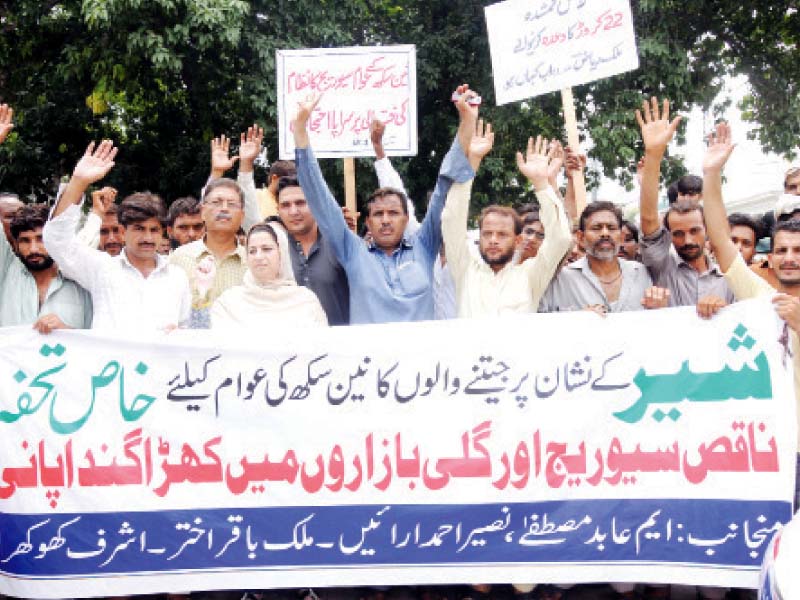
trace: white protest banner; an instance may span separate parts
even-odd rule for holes
[[[629,0],[508,0],[485,7],[497,104],[501,105],[597,80],[638,68],[638,57]]]
[[[67,331],[44,337],[25,327],[0,330],[0,594],[44,598],[105,596],[212,589],[482,582],[642,581],[756,587],[760,563],[772,533],[790,519],[796,450],[796,425],[791,364],[779,341],[781,325],[767,301],[734,304],[710,321],[699,321],[692,308],[612,315],[605,319],[585,312],[470,321],[463,320],[333,328],[296,336],[273,331],[265,338],[181,331],[154,339],[124,340],[94,332]]]
[[[386,153],[391,156],[408,156],[417,154],[416,62],[414,45],[393,46],[287,50],[278,50],[276,56],[278,90],[279,154],[281,159],[294,159],[294,142],[291,126],[298,102],[313,94],[323,95],[308,124],[310,139],[316,156],[320,158],[337,158],[375,155],[369,137],[369,124],[374,117],[387,124],[383,142]]]

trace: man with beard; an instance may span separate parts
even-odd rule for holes
[[[55,263],[48,253],[42,241],[42,230],[47,220],[48,208],[42,204],[22,206],[13,216],[10,223],[10,231],[13,241],[13,250],[4,236],[0,236],[0,327],[30,324],[43,333],[62,328],[89,328],[92,319],[91,300],[88,293],[73,281],[63,277]]]
[[[669,119],[669,102],[665,99],[662,109],[654,96],[650,102],[643,101],[642,110],[636,110],[636,117],[641,129],[645,150],[645,159],[640,201],[640,214],[642,233],[641,253],[643,262],[647,267],[655,284],[670,291],[670,306],[697,305],[700,316],[709,316],[718,308],[733,301],[734,297],[718,267],[711,262],[705,253],[706,232],[702,207],[692,200],[679,200],[670,206],[661,223],[658,214],[658,189],[661,161],[668,145],[674,135],[681,118],[677,116],[671,123]],[[670,251],[673,246],[677,256]]]
[[[75,280],[91,294],[94,307],[92,328],[123,330],[170,330],[189,320],[190,294],[186,275],[156,253],[157,243],[162,236],[163,205],[160,198],[147,192],[136,193],[126,197],[118,207],[118,219],[124,230],[125,249],[116,257],[88,247],[78,240],[75,231],[80,215],[81,198],[87,188],[104,177],[114,165],[113,160],[117,151],[112,142],[105,140],[96,147],[93,142],[75,167],[70,181],[53,211],[53,218],[44,226],[43,235],[45,246],[67,276]]]
[[[547,151],[548,141],[540,136],[535,140],[529,139],[526,157],[518,153],[517,160],[519,170],[533,184],[540,206],[540,214],[546,236],[536,256],[515,265],[512,260],[522,229],[522,220],[511,207],[492,205],[485,208],[479,217],[479,249],[482,260],[477,258],[468,250],[467,225],[471,180],[462,184],[454,184],[449,194],[442,217],[442,229],[448,260],[455,284],[459,317],[493,316],[510,313],[535,312],[541,297],[571,242],[569,223],[562,204],[548,181],[548,167],[555,149]],[[494,138],[491,127],[480,122],[469,146],[468,157],[472,167],[476,172],[482,159],[492,149]]]
[[[623,221],[620,209],[608,201],[595,201],[586,206],[579,218],[578,240],[586,252],[585,256],[564,266],[553,280],[543,298],[539,308],[540,312],[550,312],[589,309],[602,314],[667,306],[668,290],[653,287],[647,270],[641,263],[620,258],[619,251],[621,246]]]
[[[48,208],[44,205],[38,204],[26,206],[14,195],[0,195],[0,215],[3,219],[4,235],[0,236],[0,327],[31,324],[43,334],[59,328],[88,328],[92,318],[91,301],[88,293],[74,282],[62,276],[43,244],[42,231],[47,220]],[[13,128],[13,111],[7,104],[0,104],[0,145]]]
[[[705,201],[711,244],[725,277],[735,294],[737,301],[762,296],[771,296],[773,305],[778,316],[785,321],[791,332],[792,355],[794,359],[794,369],[795,399],[800,409],[800,346],[797,339],[800,332],[800,221],[792,220],[778,221],[772,235],[769,263],[778,284],[776,289],[748,268],[741,254],[730,237],[722,195],[722,170],[734,149],[730,129],[726,123],[719,123],[711,137],[703,162]],[[800,504],[800,428],[798,428],[798,445],[797,474],[795,485],[795,508]],[[800,424],[800,410],[796,413]]]

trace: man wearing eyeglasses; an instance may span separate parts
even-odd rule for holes
[[[211,177],[201,196],[201,216],[205,226],[205,235],[200,239],[186,244],[175,250],[170,257],[170,262],[183,269],[189,279],[192,292],[192,311],[190,326],[194,328],[208,328],[208,311],[211,305],[225,290],[242,283],[247,266],[245,248],[238,243],[237,233],[242,225],[245,231],[260,220],[253,178],[253,163],[261,149],[263,130],[255,125],[242,134],[238,156],[229,157],[230,140],[224,136],[211,140]],[[233,167],[240,160],[238,181],[223,177],[224,173]]]

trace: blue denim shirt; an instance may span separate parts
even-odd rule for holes
[[[429,320],[434,318],[432,287],[433,279],[433,265],[441,245],[441,215],[447,194],[453,182],[464,182],[475,176],[474,172],[456,138],[444,159],[426,215],[418,231],[409,237],[404,237],[397,249],[390,255],[373,246],[369,246],[347,227],[341,208],[328,189],[311,148],[295,149],[298,178],[309,206],[323,235],[328,241],[347,274],[350,288],[350,323],[355,324]]]

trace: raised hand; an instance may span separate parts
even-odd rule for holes
[[[295,126],[299,125],[305,128],[308,121],[322,97],[322,94],[313,94],[306,97],[304,101],[298,102],[297,112],[294,120]]]
[[[0,104],[0,144],[3,143],[6,138],[13,128],[14,126],[12,122],[13,114],[13,110],[8,104]]]
[[[715,130],[708,137],[708,146],[704,157],[702,166],[704,174],[716,173],[721,171],[734,149],[736,145],[732,142],[731,129],[727,122],[722,122],[717,124]]]
[[[312,114],[322,97],[322,94],[313,94],[306,97],[304,101],[298,102],[297,112],[292,122],[292,127],[296,148],[305,148],[309,146],[309,140],[307,128],[307,124]]]
[[[370,138],[373,145],[382,144],[383,136],[385,132],[386,126],[384,122],[376,118],[373,118],[370,123]]]
[[[585,154],[578,154],[573,151],[571,147],[567,146],[565,150],[565,160],[566,168],[565,172],[568,179],[572,179],[572,178],[576,172],[583,172],[586,166],[587,158]]]
[[[680,116],[676,117],[670,122],[669,118],[670,108],[669,100],[665,99],[660,110],[658,100],[654,95],[649,102],[643,101],[641,110],[636,109],[636,119],[640,127],[644,144],[647,151],[663,153],[674,135],[681,120]]]
[[[516,156],[518,169],[534,186],[536,190],[543,190],[549,186],[548,177],[548,167],[554,151],[552,147],[548,150],[548,140],[540,135],[534,140],[532,137],[528,139],[527,151],[524,159],[521,152],[517,152]]]
[[[468,154],[468,158],[473,169],[477,171],[481,161],[492,149],[494,142],[494,134],[490,122],[484,125],[484,121],[481,119],[477,121],[475,132],[471,139]]]
[[[224,135],[211,139],[211,165],[212,177],[219,178],[223,176],[225,172],[233,168],[240,157],[238,156],[229,157],[230,144],[231,140]]]
[[[386,127],[385,123],[374,117],[370,123],[370,137],[376,156],[378,160],[382,159],[386,156],[383,145],[383,137]]]
[[[73,170],[72,179],[84,186],[88,186],[104,178],[114,165],[114,158],[117,153],[117,149],[110,140],[103,140],[96,148],[94,142],[90,143],[83,156],[79,161]]]
[[[550,143],[550,147],[553,151],[550,163],[548,167],[548,178],[554,188],[558,175],[565,163],[565,158],[566,158],[564,149],[560,141],[554,139]]]
[[[469,104],[469,101],[477,96],[477,93],[469,88],[468,84],[462,84],[456,88],[455,93],[460,97],[455,103],[459,116],[459,126],[457,136],[461,147],[467,155],[468,154],[472,137],[474,134],[479,112],[479,106]]]
[[[255,124],[241,134],[240,141],[239,156],[241,161],[240,166],[240,171],[249,172],[253,170],[253,165],[255,160],[261,152],[264,133],[263,128]]]
[[[114,203],[118,193],[116,189],[110,186],[106,186],[91,193],[92,203],[92,208],[93,212],[102,218]]]

